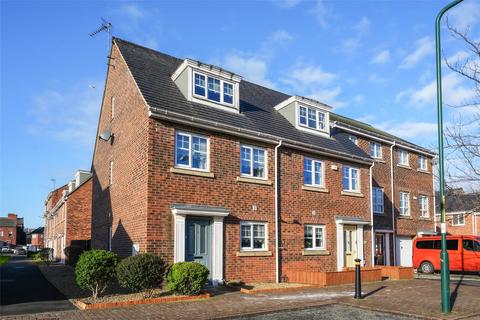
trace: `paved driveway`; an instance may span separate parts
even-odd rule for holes
[[[0,315],[9,315],[55,311],[75,309],[73,305],[54,287],[45,279],[34,262],[28,260],[23,256],[14,256],[8,263],[0,267]]]

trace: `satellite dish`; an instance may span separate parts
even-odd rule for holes
[[[100,134],[99,137],[100,140],[109,141],[112,136],[112,132],[111,134],[110,130],[106,130]]]

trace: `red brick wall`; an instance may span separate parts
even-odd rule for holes
[[[92,179],[89,179],[79,187],[72,193],[68,195],[67,208],[66,244],[67,247],[71,245],[72,240],[91,240],[92,195]]]
[[[43,248],[44,246],[44,235],[42,234],[38,234],[38,233],[36,234],[32,234],[31,237],[32,235],[31,241],[31,245],[35,246],[39,248]]]
[[[108,248],[108,227],[112,225],[113,251],[123,257],[131,255],[133,243],[139,243],[141,251],[146,249],[147,197],[147,185],[148,115],[145,103],[117,47],[114,44],[111,54],[113,58],[110,63],[108,73],[100,115],[98,134],[109,128],[114,135],[114,139],[107,142],[97,139],[95,149],[93,163],[93,192],[92,247],[97,248]],[[115,118],[111,119],[111,96],[115,96]],[[113,161],[113,184],[109,186],[110,168],[110,161]]]
[[[1,235],[0,238],[0,242],[2,242],[2,241],[6,244],[16,245],[16,227],[11,227],[1,226],[0,229],[0,234],[3,233],[2,237]],[[9,233],[12,232],[12,236],[10,238]]]
[[[446,220],[447,234],[456,235],[480,235],[480,216],[475,216],[472,214],[464,214],[465,225],[459,226],[454,226],[452,223],[452,216],[447,213]],[[437,230],[440,230],[440,216],[437,216]],[[475,230],[474,225],[474,219],[476,219],[476,234],[474,234]]]

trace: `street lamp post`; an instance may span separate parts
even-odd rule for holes
[[[441,252],[440,256],[441,266],[441,290],[442,312],[445,313],[449,313],[451,308],[450,303],[450,283],[449,260],[448,253],[446,249],[446,228],[445,219],[446,215],[445,206],[444,181],[444,164],[443,125],[442,90],[441,61],[440,25],[442,16],[450,9],[464,0],[455,0],[443,8],[437,15],[435,28],[436,38],[436,66],[437,88],[437,105],[438,127],[439,165],[440,189],[441,230]]]

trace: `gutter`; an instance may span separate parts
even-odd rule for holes
[[[261,133],[252,130],[244,129],[223,124],[215,121],[205,120],[190,116],[186,116],[182,114],[161,109],[149,107],[149,117],[183,124],[208,130],[214,129],[215,131],[256,140],[273,144],[278,144],[281,140],[283,146],[287,146],[296,149],[327,156],[346,160],[352,162],[368,165],[371,165],[372,161],[371,159],[352,155],[345,153],[319,147],[315,145],[303,143],[273,135]]]
[[[282,145],[282,141],[281,139],[275,147],[275,197],[274,195],[275,201],[275,273],[276,283],[280,283],[279,262],[279,201],[278,192],[279,186],[278,175],[279,169],[278,171],[279,157],[278,150]]]
[[[394,168],[393,153],[393,149],[396,143],[394,141],[390,148],[391,176],[391,203],[392,225],[392,231],[393,229],[392,239],[393,261],[393,265],[396,266],[396,238],[395,217],[395,203],[394,182]]]
[[[372,187],[373,181],[372,183],[373,179],[372,171],[375,164],[375,162],[374,161],[370,167],[370,200],[371,228],[371,251],[372,251],[371,255],[371,259],[372,267],[374,267],[374,260],[375,246],[374,239],[375,241],[374,234],[374,223],[373,204],[373,185]]]

